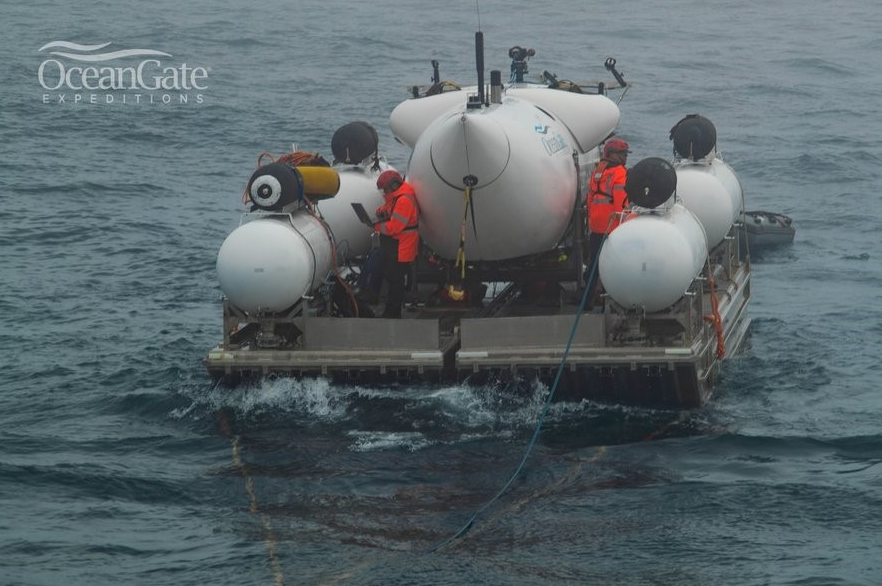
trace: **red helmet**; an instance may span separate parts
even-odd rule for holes
[[[399,184],[403,183],[403,179],[397,171],[389,169],[384,171],[378,176],[376,185],[378,189],[386,191],[385,190],[393,181],[397,181]]]
[[[606,157],[614,153],[628,153],[630,152],[628,143],[625,140],[617,138],[612,138],[605,143],[603,150],[603,156]]]

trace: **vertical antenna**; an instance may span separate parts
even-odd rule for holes
[[[478,21],[478,30],[481,31],[482,29],[481,16],[480,9],[479,0],[476,0],[476,9]]]
[[[485,93],[484,86],[484,54],[483,33],[479,31],[475,33],[476,64],[478,80],[478,88],[479,103],[484,104]]]

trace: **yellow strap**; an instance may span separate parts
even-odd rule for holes
[[[466,261],[464,249],[468,210],[469,209],[471,188],[470,186],[466,186],[464,190],[464,212],[461,227],[461,236],[459,246],[457,253],[455,267],[461,267],[461,279],[465,279],[466,265]]]

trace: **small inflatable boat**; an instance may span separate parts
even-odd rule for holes
[[[791,218],[783,214],[763,211],[744,211],[742,219],[747,236],[748,250],[756,250],[773,246],[778,246],[792,243],[795,233],[795,227]]]

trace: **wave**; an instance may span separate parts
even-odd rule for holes
[[[82,55],[64,52],[51,52],[51,54],[79,61],[88,62],[102,62],[120,58],[136,56],[160,56],[171,57],[172,55],[165,52],[148,49],[129,49],[94,55]]]
[[[87,62],[103,62],[121,58],[132,57],[155,56],[172,57],[171,54],[161,51],[150,49],[129,49],[113,51],[102,53],[88,53],[102,49],[110,45],[112,43],[107,43],[96,45],[84,45],[63,41],[53,41],[40,48],[39,52],[53,48],[63,48],[75,51],[81,51],[83,53],[73,53],[65,51],[50,51],[51,55],[62,57],[78,61]]]
[[[83,45],[75,43],[63,41],[53,41],[42,46],[37,52],[41,52],[49,48],[53,48],[58,47],[81,51],[92,51],[99,50],[111,44],[110,42],[97,45]]]

